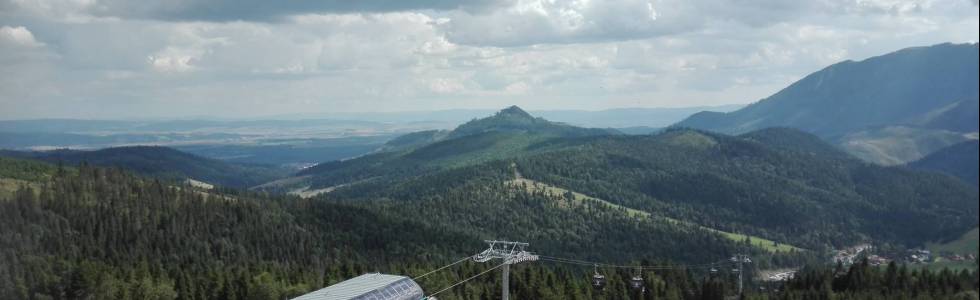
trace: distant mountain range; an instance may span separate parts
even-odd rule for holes
[[[445,111],[385,113],[347,113],[282,116],[278,119],[236,120],[91,120],[57,119],[27,120],[0,120],[0,149],[25,150],[81,149],[85,150],[138,145],[152,145],[172,147],[202,156],[240,163],[267,164],[301,168],[311,164],[360,156],[379,149],[389,139],[403,135],[402,142],[419,138],[421,134],[409,134],[416,132],[446,132],[460,124],[494,113],[489,110],[443,110]],[[552,110],[539,112],[548,117],[571,125],[602,128],[621,128],[626,134],[645,134],[654,132],[697,111],[731,111],[741,106],[735,105],[726,106],[675,108],[627,108],[596,111],[570,110]],[[400,142],[396,141],[380,150],[389,151]]]
[[[899,164],[914,160],[941,148],[976,137],[978,129],[978,44],[941,44],[936,46],[909,48],[861,61],[845,61],[811,74],[769,97],[739,110],[727,113],[711,112],[698,113],[674,125],[732,134],[737,134],[769,127],[791,127],[813,133],[838,145],[850,153],[869,161],[884,164]]]
[[[191,179],[221,186],[237,188],[244,188],[270,181],[286,175],[290,171],[282,168],[258,165],[237,164],[203,157],[179,151],[171,148],[154,146],[133,146],[109,148],[94,151],[62,150],[27,152],[5,150],[0,152],[0,156],[32,159],[55,163],[62,163],[68,166],[76,166],[83,163],[98,166],[117,167],[144,175],[170,179]]]
[[[277,131],[281,134],[327,132],[341,132],[345,129],[369,129],[388,132],[399,128],[413,130],[452,128],[466,122],[492,114],[495,110],[471,109],[378,113],[341,113],[285,115],[267,119],[233,120],[192,119],[156,120],[98,120],[62,119],[0,120],[0,133],[61,134],[71,134],[89,136],[117,136],[117,140],[125,135],[150,134],[171,134],[176,135],[203,134],[254,135]],[[621,108],[591,111],[587,110],[541,110],[532,112],[550,120],[584,127],[607,128],[634,127],[664,127],[682,120],[694,113],[704,111],[729,112],[740,108],[744,105],[730,105],[684,107],[676,108]],[[0,147],[28,147],[30,143],[15,144],[8,141]],[[106,140],[96,140],[92,143],[102,143]]]
[[[726,105],[708,106],[647,108],[640,107],[630,108],[618,108],[598,110],[553,109],[527,110],[535,115],[552,121],[564,123],[582,127],[603,128],[648,127],[659,128],[671,125],[695,113],[703,111],[728,112],[744,107],[742,104],[730,104]],[[270,117],[276,119],[335,119],[358,120],[386,123],[432,122],[445,124],[450,128],[466,122],[493,114],[498,110],[490,109],[452,109],[447,110],[392,112],[334,113],[318,113],[285,115]]]

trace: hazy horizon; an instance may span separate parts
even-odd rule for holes
[[[528,109],[520,105],[512,104],[498,107],[482,108],[452,108],[425,110],[369,111],[329,112],[331,111],[315,112],[277,113],[262,115],[246,116],[198,115],[188,115],[145,117],[129,117],[125,116],[105,118],[46,117],[34,118],[8,118],[0,117],[0,121],[33,121],[56,120],[99,121],[145,121],[149,122],[210,120],[219,121],[271,121],[336,120],[341,121],[345,120],[354,121],[387,116],[409,119],[420,122],[431,121],[424,118],[412,118],[417,116],[437,115],[459,113],[471,114],[475,116],[486,116],[511,106],[517,106],[533,115],[541,113],[596,113],[622,111],[635,111],[639,112],[652,111],[672,111],[703,110],[727,112],[743,107],[748,104],[725,104],[705,106],[649,107],[618,107],[598,109]]]
[[[264,4],[232,1],[183,1],[178,3],[137,5],[128,1],[4,1],[0,1],[0,91],[0,119],[176,119],[192,117],[247,118],[302,114],[433,111],[460,109],[494,110],[514,104],[528,110],[586,110],[710,106],[752,103],[772,94],[808,74],[843,60],[860,60],[905,48],[945,43],[972,43],[980,39],[977,2],[968,0],[936,1],[861,1],[718,3],[708,1],[636,0],[607,2],[579,1],[477,0],[458,2],[428,1],[373,1]]]

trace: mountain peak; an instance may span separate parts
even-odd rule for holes
[[[516,105],[511,106],[499,111],[496,115],[501,116],[511,116],[525,118],[533,119],[534,117]]]
[[[610,134],[614,132],[602,129],[592,129],[576,127],[560,123],[551,122],[542,118],[536,118],[517,106],[511,106],[502,110],[491,116],[485,118],[472,120],[459,126],[449,134],[450,138],[458,137],[493,131],[496,132],[522,132],[529,133],[548,134],[556,136],[585,136]]]

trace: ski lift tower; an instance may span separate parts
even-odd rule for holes
[[[495,259],[502,259],[502,300],[509,300],[509,266],[513,264],[538,260],[538,256],[524,250],[530,244],[521,242],[500,241],[494,240],[486,240],[489,246],[489,248],[474,256],[473,260],[477,262],[486,262]]]
[[[744,270],[743,265],[745,263],[751,263],[752,261],[748,255],[738,254],[729,259],[734,263],[737,264],[738,282],[738,290],[740,297],[743,293],[743,274]]]

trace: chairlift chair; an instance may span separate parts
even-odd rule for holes
[[[643,290],[644,288],[644,280],[642,276],[642,269],[639,267],[637,267],[634,275],[631,279],[630,284],[632,289],[637,290]]]
[[[604,275],[599,274],[598,269],[596,264],[594,267],[594,274],[592,279],[593,287],[598,290],[603,290],[606,284],[606,279]]]
[[[644,288],[644,280],[642,276],[636,275],[638,276],[633,276],[631,280],[631,288],[632,288],[636,290],[640,290]]]

